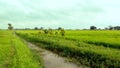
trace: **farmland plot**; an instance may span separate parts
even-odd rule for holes
[[[48,49],[57,53],[61,55],[69,57],[74,58],[82,64],[90,66],[92,68],[92,67],[107,68],[107,67],[112,68],[119,68],[120,66],[120,57],[119,42],[114,42],[118,40],[119,40],[120,36],[119,38],[119,32],[117,31],[66,31],[66,35],[63,37],[59,35],[55,36],[57,35],[52,35],[46,34],[48,35],[42,34],[38,34],[39,31],[34,31],[35,30],[31,31],[18,31],[17,34],[18,35],[23,38],[31,42],[37,43],[39,47],[40,46],[44,48]],[[108,41],[106,42],[110,44],[107,44],[107,46],[101,44],[90,43],[87,41],[92,41],[94,42],[99,41],[98,43],[100,42],[104,42],[106,43],[105,39],[106,40]],[[43,44],[44,45],[39,45],[39,44]],[[101,41],[101,37],[103,40]],[[113,40],[108,40],[111,39]],[[119,45],[116,45],[117,44]]]

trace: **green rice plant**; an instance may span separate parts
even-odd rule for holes
[[[17,38],[16,38],[12,40],[12,44],[15,48],[15,53],[13,61],[13,68],[38,68],[39,66],[39,62],[34,60],[34,58],[27,46],[25,45],[26,44],[19,40],[21,39]]]
[[[103,67],[107,68],[105,67],[114,68],[119,68],[120,66],[120,50],[111,48],[107,48],[103,46],[98,45],[100,46],[98,46],[91,44],[84,43],[83,41],[74,41],[70,40],[60,37],[45,35],[35,35],[34,33],[32,34],[28,32],[28,35],[25,35],[27,34],[23,32],[19,32],[16,34],[23,38],[31,42],[42,44],[44,45],[38,45],[40,46],[47,49],[51,50],[55,52],[64,55],[62,56],[67,56],[75,58],[75,59],[81,63],[89,66],[93,68],[93,67],[96,68],[96,67],[99,68],[97,67],[101,68]]]
[[[85,30],[87,31],[81,30],[77,30],[75,31],[67,31],[66,39],[78,41],[82,41],[89,44],[94,44],[100,46],[98,45],[102,46],[100,45],[107,47],[120,49],[120,42],[117,41],[120,41],[120,32],[118,31],[103,31],[105,30],[101,31],[95,31]]]
[[[0,67],[2,68],[6,68],[7,67],[8,68],[11,64],[14,53],[14,48],[15,47],[11,46],[11,40],[10,42],[11,34],[8,32],[0,30]]]
[[[33,54],[29,48],[28,47],[26,43],[25,43],[19,38],[14,34],[13,35],[13,31],[4,30],[0,30],[0,68],[42,68],[41,62],[37,59],[35,55],[33,55]]]

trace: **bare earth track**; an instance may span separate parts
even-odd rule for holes
[[[57,54],[54,53],[47,50],[41,48],[29,42],[26,43],[28,43],[28,47],[33,50],[36,50],[38,53],[39,51],[39,53],[43,59],[45,67],[46,68],[86,68],[82,66],[79,66],[76,64],[66,61],[65,58],[62,57],[57,55]]]

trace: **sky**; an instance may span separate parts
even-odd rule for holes
[[[14,28],[32,28],[36,27],[41,28],[39,27],[50,28],[55,28],[62,27],[68,29],[81,29],[88,28],[93,25],[99,27],[99,28],[103,28],[109,26],[115,26],[120,25],[120,0],[0,0],[0,29],[5,29],[9,26],[6,24],[10,23],[12,24]]]

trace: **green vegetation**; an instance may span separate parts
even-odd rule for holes
[[[5,31],[1,31],[0,29],[0,67],[4,68],[5,67],[9,65],[10,65],[11,61],[12,62],[11,58],[13,57],[14,51],[14,47],[10,45],[11,43],[11,39],[10,41],[11,37],[11,34]],[[8,37],[8,35],[9,35],[9,36]]]
[[[5,30],[7,31],[3,30],[0,30],[0,67],[3,68],[42,68],[41,64],[38,59],[37,59],[35,55],[33,55],[33,54],[29,49],[26,44],[27,43],[25,43],[19,38],[13,34],[13,31],[9,31]]]
[[[118,42],[120,37],[120,35],[119,31],[66,31],[66,35],[62,37],[61,35],[53,35],[39,34],[39,31],[32,31],[27,30],[29,31],[18,31],[17,34],[18,35],[23,38],[31,42],[33,42],[37,44],[42,47],[53,51],[62,55],[65,56],[69,57],[74,58],[82,64],[90,66],[92,68],[108,68],[106,67],[113,68],[119,68],[120,66],[120,54],[119,45],[120,43]],[[90,41],[94,42],[92,43],[88,42]],[[43,45],[39,45],[40,44],[45,44]],[[100,43],[103,42],[105,43]]]
[[[93,31],[87,30],[89,31],[85,30],[87,31],[81,31],[75,30],[77,31],[67,31],[66,39],[77,40],[90,44],[94,44],[99,46],[103,46],[107,47],[120,49],[120,42],[117,41],[120,41],[120,31],[113,31],[115,30],[111,31],[107,30],[106,32],[106,30],[100,31]]]
[[[12,23],[11,25],[10,22],[8,25],[8,29],[11,30],[13,29]]]

